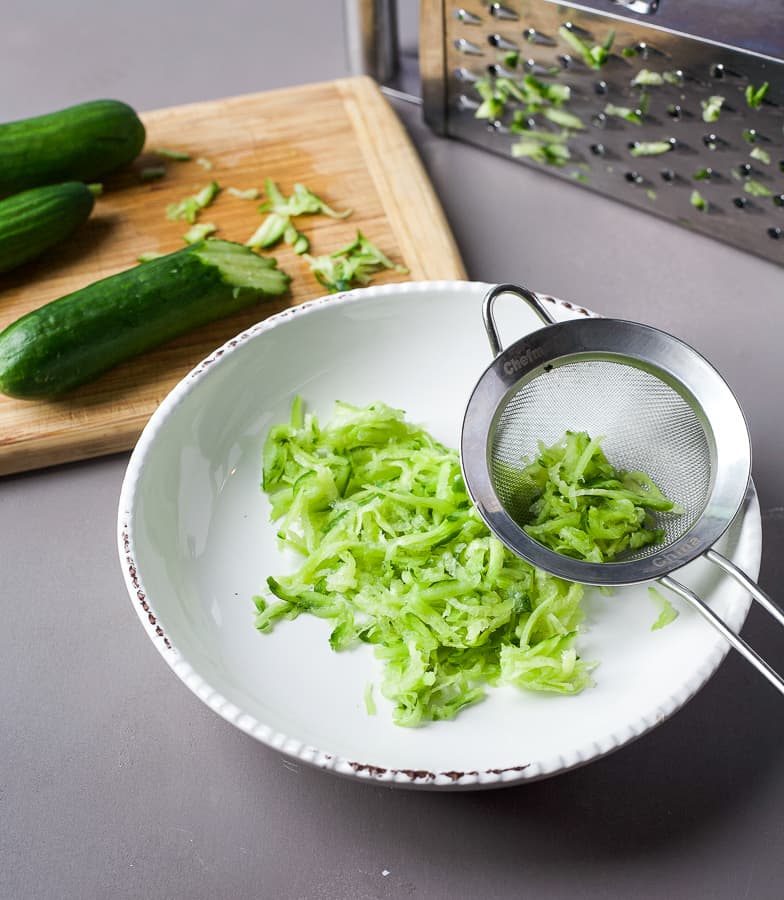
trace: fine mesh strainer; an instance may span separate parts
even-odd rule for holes
[[[784,626],[784,613],[735,565],[711,547],[730,525],[742,504],[750,483],[751,451],[747,424],[735,397],[719,373],[692,348],[671,335],[646,325],[613,319],[583,318],[556,323],[533,292],[515,285],[503,284],[493,287],[484,298],[483,315],[494,358],[477,383],[466,407],[461,439],[461,460],[467,489],[487,526],[510,550],[537,567],[565,579],[590,585],[620,586],[656,579],[693,605],[752,664],[784,694],[784,680],[697,595],[669,575],[701,554],[736,579]],[[602,447],[615,467],[645,471],[667,496],[683,505],[683,514],[659,514],[658,523],[665,531],[664,541],[608,563],[592,563],[556,553],[530,537],[523,528],[531,500],[521,471],[537,455],[539,441],[554,444],[569,429],[604,437]],[[502,349],[493,314],[494,303],[501,294],[513,294],[524,300],[547,325]]]

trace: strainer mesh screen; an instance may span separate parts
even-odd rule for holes
[[[542,371],[509,396],[490,438],[490,471],[496,493],[508,514],[523,525],[532,499],[520,478],[520,469],[537,455],[539,440],[550,446],[567,431],[585,431],[592,437],[603,436],[602,447],[610,463],[619,469],[645,471],[668,497],[685,507],[683,515],[657,514],[657,522],[665,531],[666,546],[685,534],[703,512],[711,489],[712,443],[694,409],[676,390],[654,375],[627,363],[583,358]],[[641,558],[661,550],[662,544],[625,557],[629,559]]]

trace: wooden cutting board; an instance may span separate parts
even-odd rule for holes
[[[466,277],[451,233],[423,168],[398,119],[372,79],[354,78],[155,111],[142,115],[148,133],[144,152],[129,170],[104,180],[105,191],[89,220],[72,238],[47,253],[45,258],[0,277],[0,330],[28,311],[94,281],[133,266],[140,253],[169,252],[182,247],[187,223],[166,220],[165,206],[193,193],[214,179],[224,190],[200,218],[220,226],[215,237],[244,242],[262,222],[257,203],[232,196],[224,188],[262,188],[265,177],[273,178],[286,194],[301,181],[336,209],[352,208],[352,216],[338,221],[321,215],[298,218],[298,227],[310,237],[312,255],[327,254],[351,242],[358,228],[390,257],[408,268],[409,274],[381,272],[372,283],[408,280],[460,279]],[[55,401],[22,401],[0,396],[0,475],[130,449],[155,408],[181,378],[216,347],[260,319],[325,293],[303,260],[282,244],[269,251],[292,277],[290,293],[194,331],[107,373],[97,381]],[[183,163],[162,159],[152,151],[161,147],[189,152],[194,159]],[[164,164],[166,176],[156,181],[142,181],[142,169]],[[199,157],[213,164],[210,170],[195,162]]]

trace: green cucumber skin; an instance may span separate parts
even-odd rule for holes
[[[131,162],[140,152],[145,142],[145,128],[135,111],[127,104],[114,100],[96,100],[32,118],[0,124],[0,198],[33,187],[73,180],[93,181]]]
[[[38,256],[51,247],[65,239],[89,218],[94,206],[95,196],[82,182],[66,182],[62,184],[30,189],[0,201],[0,273],[8,271]]]
[[[21,399],[52,398],[92,380],[115,365],[196,327],[226,316],[248,305],[263,294],[259,289],[233,287],[215,265],[203,261],[199,254],[210,241],[203,241],[101,280],[32,311],[9,325],[0,335],[0,392]],[[240,245],[234,245],[257,259],[253,253]]]

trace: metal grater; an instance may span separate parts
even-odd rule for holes
[[[436,132],[518,159],[521,163],[630,204],[780,264],[784,263],[784,7],[773,0],[620,0],[597,0],[567,5],[546,0],[467,0],[461,6],[446,0],[421,0],[419,54],[425,120]]]

